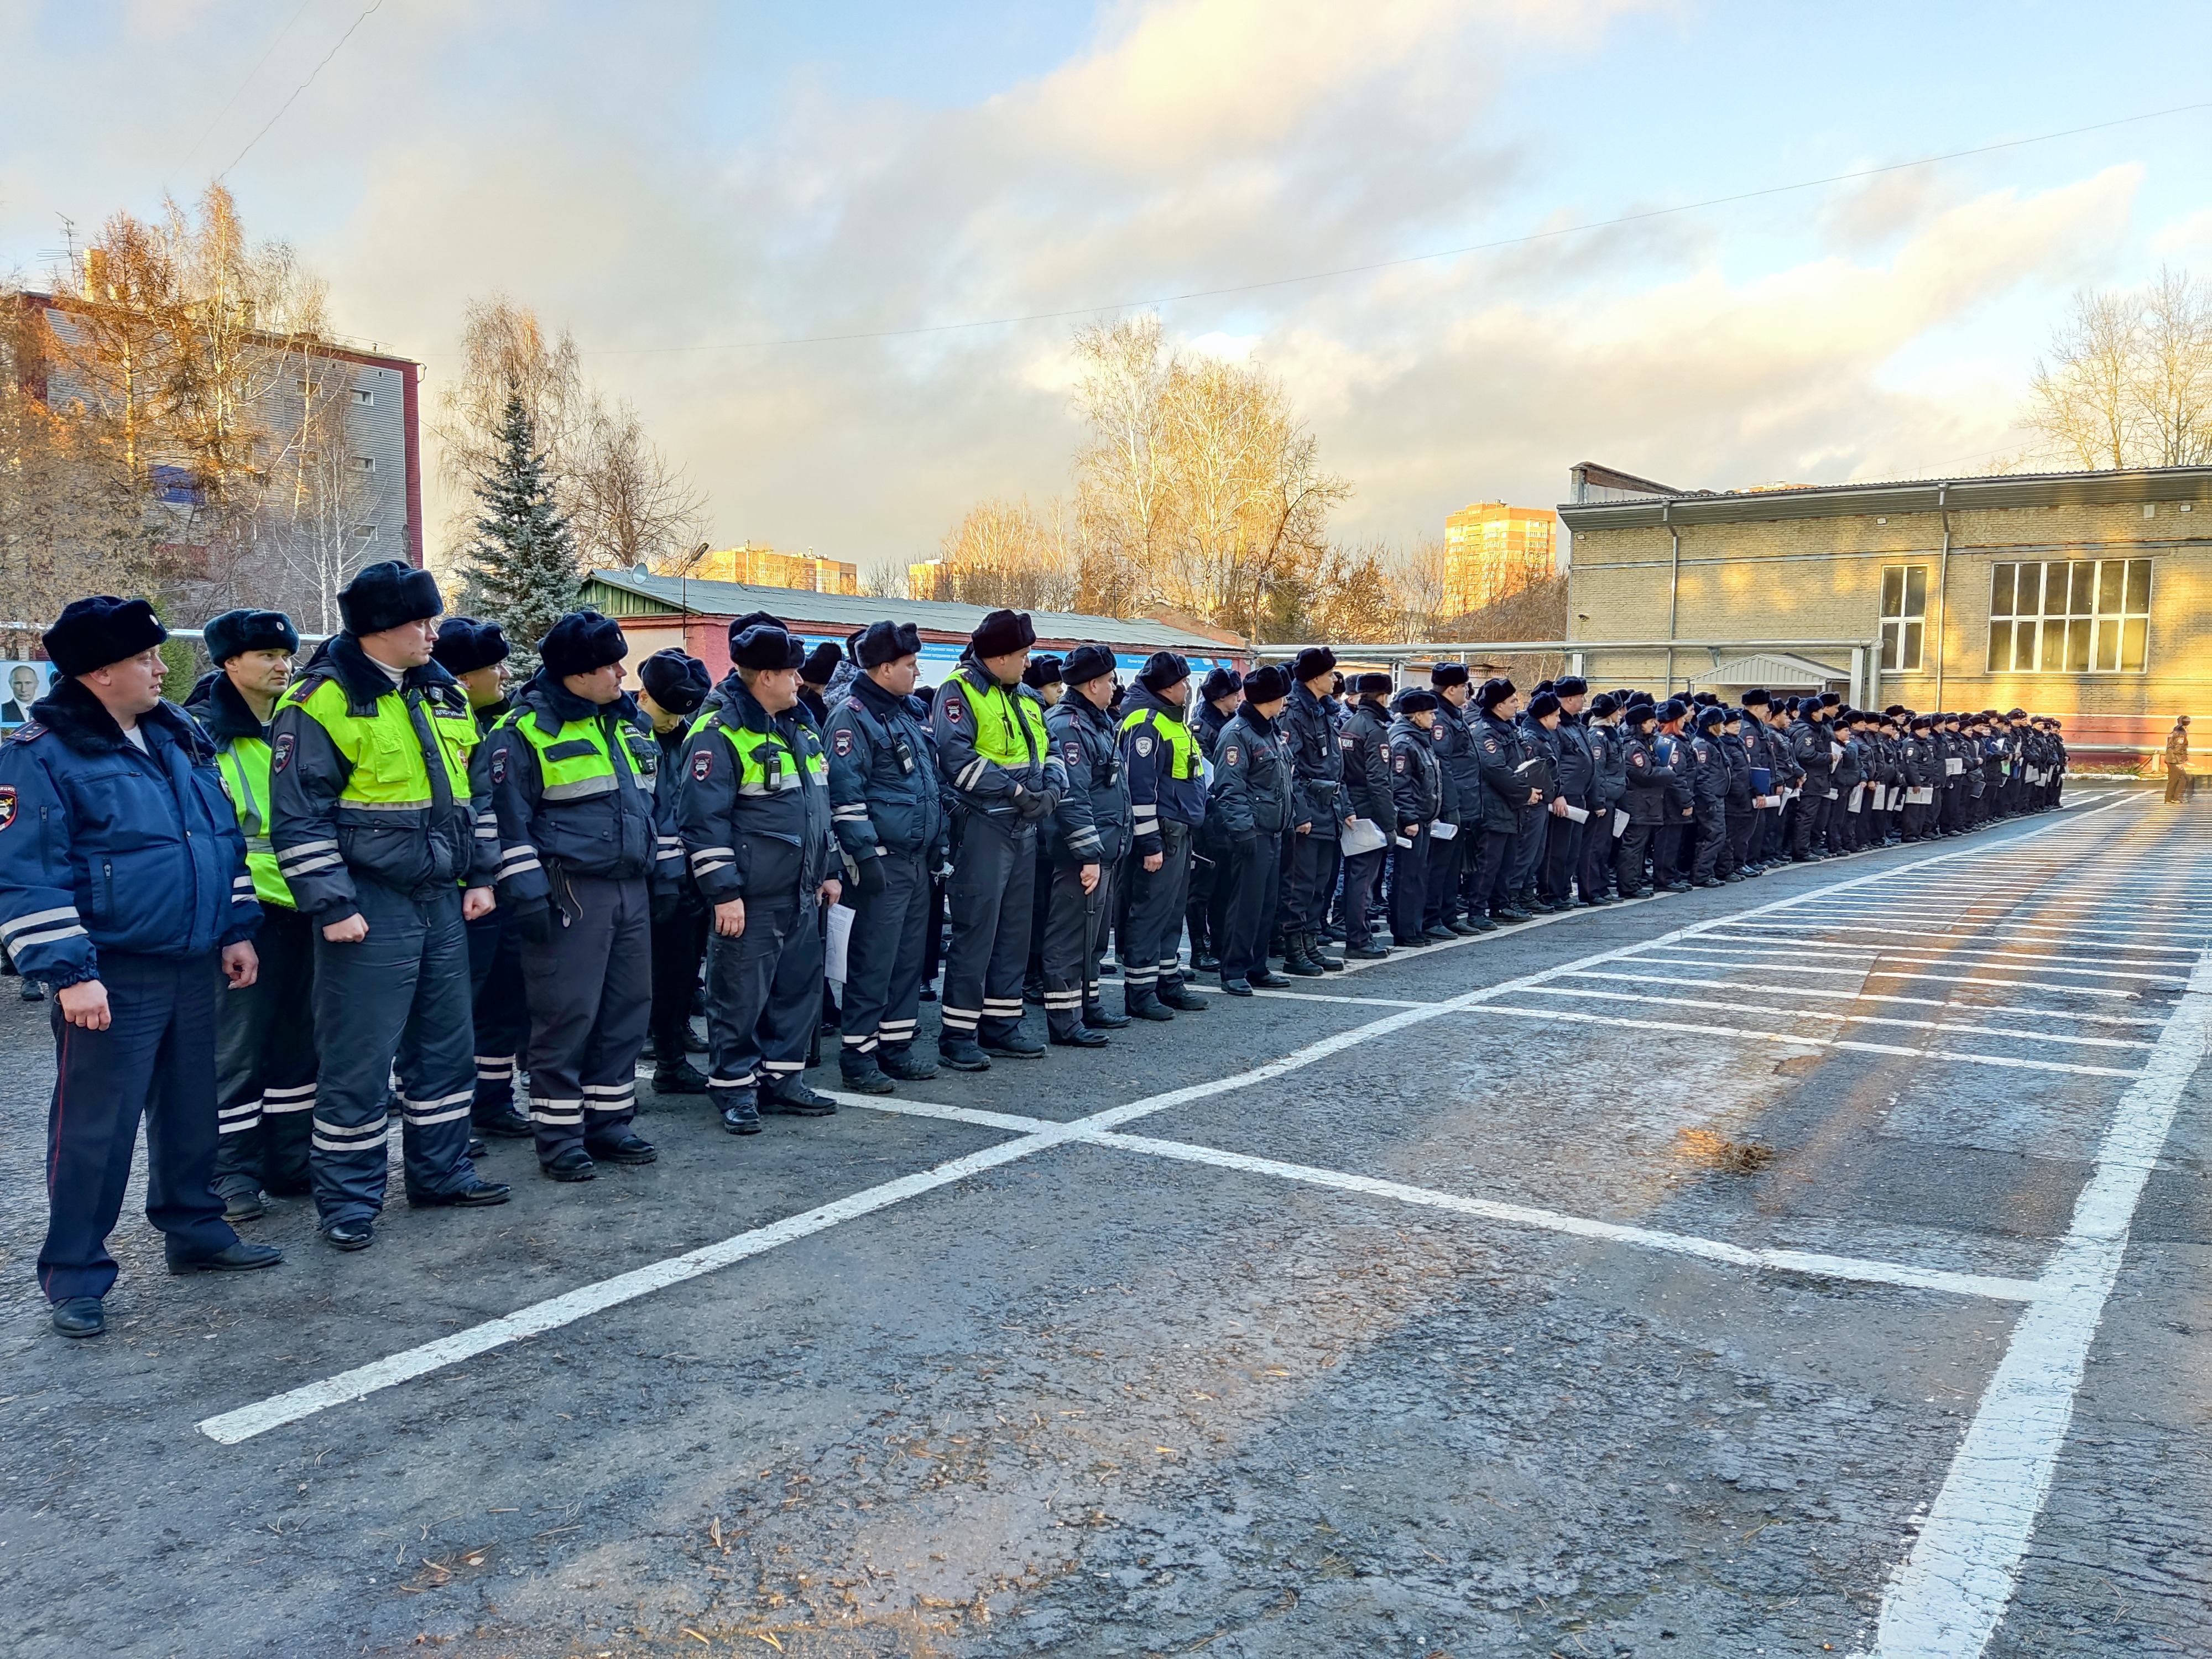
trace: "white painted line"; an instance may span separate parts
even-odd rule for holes
[[[2123,1262],[2141,1192],[2165,1145],[2180,1097],[2203,1062],[2212,1032],[2212,954],[2206,955],[2137,1082],[2123,1095],[2101,1146],[2094,1170],[2077,1198],[2071,1229],[2040,1277],[2037,1299],[2021,1317],[1911,1550],[1886,1589],[1875,1650],[1879,1659],[1977,1659],[1990,1642],[2016,1589],[2020,1569],[2065,1442],[2087,1353]]]
[[[1942,998],[1824,989],[1792,986],[1791,995],[1800,998],[1814,997],[1837,998],[1850,1002],[1862,1001],[1952,1009],[1979,1014],[2016,1014],[2109,1024],[2159,1027],[2166,1023],[2163,1018],[2136,1015],[2118,1015],[2076,1010],[1965,1002]],[[1669,977],[1667,985],[1734,989],[1771,994],[1774,986],[1770,982]],[[1573,977],[1641,984],[1651,983],[1651,976],[1591,970],[1574,973]]]
[[[1791,951],[1830,955],[1873,955],[1876,959],[1935,965],[1968,962],[1992,971],[2047,972],[2106,978],[2123,978],[2177,985],[2186,984],[2186,975],[2143,971],[2135,968],[2069,968],[2052,964],[2081,958],[2054,953],[1966,949],[1971,941],[1961,941],[1961,949],[1940,951],[1926,945],[1875,947],[1808,939],[1791,941]],[[2010,969],[2003,964],[2016,959],[2038,963],[2034,968]],[[1766,935],[1741,942],[1766,945]]]
[[[1689,1255],[1737,1267],[1797,1273],[1824,1278],[1936,1291],[1951,1294],[2014,1301],[2031,1301],[2038,1294],[2037,1281],[1920,1268],[1869,1259],[1785,1249],[1749,1249],[1721,1241],[1579,1217],[1538,1207],[1459,1195],[1419,1187],[1184,1143],[1103,1132],[1085,1138],[1094,1142],[1174,1159],[1344,1190],[1554,1233]]]
[[[1493,932],[1455,938],[1448,941],[1435,941],[1408,950],[1394,946],[1389,956],[1382,959],[1356,959],[1346,961],[1343,972],[1352,973],[1389,965],[1401,965],[1441,951],[1488,942],[1498,942],[1579,917],[1620,914],[1678,895],[1656,894],[1651,898],[1623,901],[1609,905],[1593,907],[1575,906],[1547,915],[1534,915],[1529,922],[1499,925]]]
[[[1824,968],[1803,963],[1802,958],[1790,952],[1738,953],[1692,955],[1685,950],[1681,955],[1635,957],[1629,959],[1651,962],[1660,965],[1686,965],[1705,967],[1746,967],[1762,963],[1790,963],[1793,973],[1885,979],[1929,980],[1953,985],[1973,985],[2018,990],[2037,990],[2071,995],[2140,1000],[2140,993],[2123,988],[2075,986],[2015,979],[1984,978],[1960,974],[1876,969],[1872,967]]]
[[[1595,1015],[1565,1010],[1535,1009],[1511,1006],[1484,1005],[1468,1010],[1479,1013],[1651,1030],[1682,1035],[1717,1036],[1913,1058],[1943,1060],[2007,1069],[2033,1070],[2079,1075],[2136,1079],[2143,1074],[2135,1070],[2009,1057],[1939,1048],[1875,1043],[1731,1026]]]
[[[1400,1008],[1431,1006],[1434,1000],[1400,999],[1340,995],[1326,994],[1255,988],[1255,996],[1282,1000]]]
[[[493,1320],[198,1422],[199,1431],[222,1444],[237,1444],[268,1431],[344,1403],[713,1272],[781,1245],[1021,1158],[1073,1134],[1073,1126],[1056,1126],[836,1200],[813,1209],[611,1278],[585,1285]]]
[[[1370,1040],[1541,982],[1556,975],[1623,958],[1638,951],[1695,935],[1729,920],[1771,913],[1966,855],[1960,849],[1806,890],[1749,910],[1694,923],[1653,940],[1625,945],[1431,1005],[1406,1009],[1306,1046],[1275,1061],[1247,1072],[1160,1093],[1066,1123],[1053,1124],[924,1171],[878,1185],[801,1213],[607,1279],[586,1285],[465,1330],[201,1421],[197,1426],[211,1438],[230,1445],[494,1349],[565,1325],[1006,1163],[1176,1106],[1273,1079]],[[965,1109],[907,1103],[923,1115],[951,1117]],[[2015,843],[2043,832],[2033,830],[2008,839]]]
[[[2078,1036],[2041,1031],[2018,1030],[1888,1016],[1846,1013],[1829,1009],[1761,1009],[1771,1017],[1814,1019],[1839,1023],[1861,1023],[2082,1046],[2148,1049],[2154,1045],[2147,1040]],[[1603,991],[1593,988],[1549,985],[1531,988],[1531,994],[1650,1004],[1666,1007],[1714,1009],[1743,1012],[1741,1002]]]

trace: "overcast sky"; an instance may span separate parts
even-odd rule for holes
[[[860,562],[923,556],[974,500],[1069,489],[1068,331],[1105,307],[1273,283],[1158,306],[1179,342],[1255,358],[1285,376],[1329,465],[1357,485],[1340,529],[1408,541],[1474,499],[1551,504],[1586,457],[1690,487],[1974,471],[2025,443],[2014,422],[2035,356],[2076,285],[2140,283],[2164,260],[2212,272],[2212,108],[2147,119],[1884,175],[1364,273],[1281,282],[2142,115],[2197,100],[2212,12],[2201,4],[1650,4],[1567,0],[1160,0],[1156,3],[580,4],[539,1],[302,0],[0,0],[0,267],[36,279],[61,246],[62,228],[194,194],[225,167],[252,232],[290,240],[331,284],[338,326],[447,374],[465,299],[502,289],[575,334],[599,383],[635,400],[658,438],[711,493],[717,544],[748,538]],[[937,331],[796,345],[756,342],[920,329]]]

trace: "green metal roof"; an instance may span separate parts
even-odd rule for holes
[[[970,635],[989,612],[987,607],[963,604],[817,593],[811,591],[663,576],[631,571],[595,569],[588,573],[580,588],[580,599],[615,617],[676,614],[732,617],[763,610],[795,624],[817,624],[821,631],[843,635],[885,617],[950,635]],[[1032,611],[1030,619],[1040,638],[1216,657],[1236,649],[1219,641],[1158,621]]]

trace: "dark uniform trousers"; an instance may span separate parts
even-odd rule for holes
[[[1534,890],[1544,854],[1547,809],[1540,805],[1519,808],[1514,845],[1505,878],[1507,892],[1514,896]]]
[[[1691,872],[1693,881],[1715,879],[1723,851],[1727,843],[1727,817],[1724,806],[1721,802],[1702,800],[1696,802],[1692,823],[1695,833]]]
[[[1042,944],[1044,1001],[1049,1030],[1056,1036],[1067,1036],[1081,1022],[1082,1011],[1098,1006],[1100,961],[1109,918],[1112,912],[1116,865],[1102,863],[1097,884],[1088,895],[1082,890],[1079,866],[1056,863],[1052,868],[1048,913]]]
[[[651,924],[652,972],[652,1002],[648,1028],[657,1059],[672,1063],[686,1058],[685,1041],[710,925],[708,916],[687,896],[672,917]]]
[[[1212,836],[1196,829],[1188,830],[1189,848],[1183,884],[1183,902],[1194,963],[1200,953],[1220,954],[1220,902],[1218,894],[1224,855],[1218,851]]]
[[[1592,808],[1592,818],[1582,827],[1583,833],[1578,850],[1576,880],[1580,896],[1585,901],[1593,901],[1607,893],[1611,879],[1611,866],[1615,843],[1612,830],[1612,811]]]
[[[1501,889],[1512,860],[1516,837],[1515,831],[1485,829],[1472,862],[1467,895],[1470,913],[1486,916],[1512,896]]]
[[[527,1065],[537,1153],[545,1164],[580,1143],[587,1152],[621,1139],[635,1114],[636,1066],[648,1034],[652,1004],[650,898],[647,878],[589,877],[556,872],[553,938],[544,944],[521,940],[521,963],[531,1015]]]
[[[477,1177],[467,1151],[474,1086],[468,952],[459,887],[434,888],[426,896],[409,897],[363,877],[357,881],[356,902],[368,930],[364,940],[344,945],[315,936],[314,1030],[323,1062],[312,1130],[312,1167],[317,1207],[323,1224],[373,1219],[383,1207],[387,1180],[388,1096],[396,1066],[403,1125],[405,1186],[410,1195],[437,1196],[469,1187]]]
[[[1741,870],[1750,862],[1753,834],[1761,814],[1747,805],[1741,808],[1730,804],[1726,809],[1726,830],[1728,853],[1723,873],[1732,873]]]
[[[1145,872],[1142,859],[1133,854],[1127,864],[1130,893],[1127,924],[1119,943],[1126,1003],[1133,1005],[1182,982],[1178,951],[1183,926],[1193,854],[1191,826],[1163,817],[1158,822],[1163,862],[1158,872]]]
[[[1401,838],[1394,836],[1389,852],[1390,866],[1388,893],[1389,921],[1394,940],[1400,943],[1419,937],[1424,931],[1432,838],[1425,823],[1405,848],[1396,844]]]
[[[1386,848],[1378,848],[1346,857],[1344,860],[1344,891],[1340,913],[1349,945],[1363,947],[1370,945],[1372,937],[1371,906],[1386,864]]]
[[[1620,895],[1623,897],[1633,897],[1645,885],[1645,859],[1655,836],[1662,829],[1661,825],[1631,821],[1616,843],[1615,877]]]
[[[1322,836],[1317,828],[1302,836],[1293,832],[1284,836],[1284,874],[1280,897],[1281,927],[1285,933],[1319,928],[1323,923],[1333,883],[1337,848],[1334,836]]]
[[[217,1139],[215,1054],[219,1004],[225,985],[216,951],[181,957],[155,957],[102,950],[98,964],[112,1010],[110,1028],[95,1033],[66,1024],[57,996],[49,1012],[57,1043],[57,1079],[51,1103],[46,1152],[50,1224],[38,1259],[40,1284],[50,1301],[106,1295],[118,1273],[105,1243],[120,1215],[141,1115],[146,1123],[149,1169],[146,1214],[176,1258],[204,1257],[238,1241],[211,1187]]]
[[[510,912],[496,908],[465,926],[474,1036],[476,1076],[473,1111],[478,1117],[504,1113],[514,1107],[520,1052],[529,1036],[530,1020],[520,960],[519,936],[509,925]]]
[[[1591,824],[1576,823],[1569,817],[1550,814],[1547,810],[1545,833],[1546,849],[1540,891],[1547,901],[1562,906],[1570,901],[1569,881],[1581,867],[1583,842]],[[1582,810],[1587,804],[1581,797],[1565,797],[1569,805]]]
[[[253,939],[260,969],[254,986],[225,994],[220,1001],[216,1047],[216,1084],[220,1137],[214,1169],[220,1192],[228,1182],[295,1195],[308,1188],[310,1127],[316,1096],[317,1055],[312,1022],[301,1011],[312,1006],[315,926],[295,909],[264,901],[262,925]]]
[[[707,955],[709,1039],[709,1097],[719,1109],[732,1103],[735,1094],[788,1079],[804,1070],[818,1019],[823,963],[823,940],[817,921],[818,897],[811,892],[745,900],[744,932],[736,939],[712,935]]]
[[[885,880],[880,890],[865,894],[848,884],[846,901],[855,911],[848,948],[847,975],[841,1019],[842,1055],[848,1060],[906,1053],[915,1040],[928,936],[935,920],[934,894],[924,852],[887,852],[877,860]]]
[[[1220,975],[1226,982],[1266,974],[1268,933],[1276,914],[1280,876],[1279,831],[1251,833],[1224,847],[1217,883],[1217,896],[1222,905],[1222,929],[1219,945]]]
[[[994,1040],[1012,1034],[1024,1018],[1023,993],[1034,903],[1036,833],[1034,825],[1018,823],[1010,828],[995,819],[970,813],[963,826],[960,851],[947,891],[953,931],[946,963],[941,1007],[941,1044],[967,1039]]]
[[[1747,817],[1748,836],[1745,857],[1747,863],[1764,865],[1770,843],[1775,841],[1775,829],[1780,815],[1777,808],[1759,807],[1753,810]]]
[[[1462,914],[1459,892],[1461,860],[1468,839],[1463,832],[1442,839],[1436,837],[1433,824],[1424,833],[1427,844],[1427,866],[1424,875],[1424,905],[1422,919],[1425,927],[1447,927]]]

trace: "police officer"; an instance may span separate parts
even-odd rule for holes
[[[1194,974],[1217,969],[1222,911],[1219,866],[1226,853],[1215,846],[1209,827],[1202,823],[1194,839],[1186,901],[1187,922],[1191,945],[1191,966]],[[1235,669],[1218,667],[1209,672],[1200,688],[1200,702],[1190,726],[1201,754],[1212,764],[1220,732],[1235,714],[1241,701],[1243,678]]]
[[[1281,988],[1291,981],[1269,970],[1266,953],[1268,930],[1276,913],[1280,868],[1280,837],[1291,829],[1291,762],[1275,721],[1287,702],[1291,684],[1288,672],[1272,665],[1258,669],[1243,683],[1243,705],[1222,729],[1216,744],[1208,805],[1208,827],[1224,861],[1219,878],[1223,928],[1219,959],[1221,988],[1231,996],[1249,997],[1254,988]]]
[[[471,759],[472,786],[492,802],[501,841],[498,895],[519,940],[531,1021],[528,1051],[532,1120],[541,1172],[558,1182],[592,1180],[598,1160],[638,1166],[655,1161],[656,1151],[634,1131],[636,1069],[651,1013],[651,889],[656,881],[672,892],[678,876],[661,863],[654,788],[659,757],[649,730],[622,684],[626,642],[619,624],[588,608],[561,617],[539,643],[540,667]]]
[[[657,1096],[705,1094],[708,1080],[686,1058],[705,1048],[690,1024],[708,939],[708,915],[692,880],[676,820],[687,727],[713,687],[704,663],[679,650],[667,647],[647,657],[638,667],[637,710],[651,727],[658,753],[653,781],[659,852],[652,905],[652,1003],[648,1031],[656,1061],[651,1085]]]
[[[1050,1042],[1062,1046],[1099,1047],[1108,1042],[1104,1031],[1127,1024],[1127,1017],[1109,1013],[1099,1002],[1099,964],[1116,881],[1130,845],[1131,804],[1115,726],[1107,709],[1115,689],[1115,656],[1104,647],[1086,643],[1069,654],[1060,669],[1066,692],[1048,714],[1048,734],[1065,772],[1065,787],[1044,837],[1052,863],[1051,900],[1043,950],[1044,998]]]
[[[827,729],[827,689],[836,677],[843,658],[841,647],[834,642],[825,641],[811,648],[801,666],[799,698],[800,708],[819,732]]]
[[[503,1204],[509,1188],[479,1178],[468,1153],[474,1073],[465,921],[492,910],[500,842],[489,801],[473,796],[467,763],[479,737],[465,692],[430,654],[442,601],[429,574],[392,560],[364,568],[339,595],[343,630],[328,641],[283,699],[272,725],[272,841],[280,871],[317,930],[313,1022],[323,1064],[311,1141],[313,1187],[324,1238],[343,1251],[368,1247],[386,1189],[387,1090],[397,1063],[408,1199],[416,1207]]]
[[[1036,838],[1036,872],[1032,890],[1029,956],[1024,975],[1024,1001],[1044,1004],[1043,944],[1051,897],[1053,862],[1048,845],[1049,836],[1041,830]],[[1048,713],[1060,702],[1065,694],[1061,657],[1053,653],[1032,653],[1022,674],[1022,684],[1036,696]]]
[[[50,1220],[38,1267],[57,1332],[90,1337],[104,1331],[103,1300],[118,1272],[105,1243],[120,1213],[140,1118],[148,1119],[148,1219],[163,1233],[170,1272],[263,1268],[282,1259],[276,1249],[240,1242],[212,1186],[217,1138],[216,1047],[222,983],[250,988],[258,967],[251,938],[261,917],[240,830],[205,735],[181,709],[161,698],[162,628],[147,602],[102,596],[71,602],[41,641],[60,678],[0,749],[0,938],[25,976],[51,986],[58,1069],[45,1150]]]
[[[1519,922],[1532,919],[1506,884],[1522,822],[1532,800],[1540,800],[1540,791],[1532,787],[1523,764],[1528,758],[1522,730],[1514,721],[1518,690],[1509,678],[1492,677],[1477,690],[1473,699],[1476,712],[1469,727],[1481,789],[1480,842],[1468,854],[1473,878],[1468,890],[1470,924],[1488,932],[1499,922]],[[1477,819],[1463,811],[1471,830]]]
[[[1652,838],[1652,883],[1660,890],[1680,892],[1690,889],[1682,858],[1685,833],[1692,827],[1695,808],[1696,760],[1685,732],[1691,706],[1680,698],[1671,697],[1656,709],[1657,731],[1651,742],[1656,773],[1667,778],[1661,821]]]
[[[1124,983],[1124,1012],[1131,1017],[1168,1022],[1176,1012],[1203,1012],[1207,1002],[1183,981],[1178,955],[1195,839],[1206,813],[1206,791],[1199,740],[1185,722],[1189,686],[1188,665],[1179,654],[1163,651],[1150,657],[1125,698],[1120,738],[1132,813],[1131,898],[1117,949]]]
[[[1646,881],[1645,856],[1668,816],[1668,795],[1674,784],[1674,770],[1656,748],[1657,711],[1646,696],[1639,695],[1627,704],[1621,730],[1624,735],[1625,800],[1628,821],[1617,844],[1615,881],[1621,898],[1643,898],[1653,896],[1654,887]],[[1657,872],[1657,879],[1665,880],[1664,872]]]
[[[317,1059],[312,1024],[295,1012],[313,1000],[313,928],[297,910],[270,847],[270,761],[267,724],[289,680],[300,636],[283,612],[233,610],[210,620],[202,636],[216,667],[187,705],[212,739],[216,763],[246,842],[247,866],[263,915],[253,940],[260,969],[253,983],[223,998],[216,1043],[219,1144],[216,1162],[215,1188],[232,1223],[253,1219],[265,1212],[262,1189],[286,1197],[309,1191],[309,1122],[315,1104]]]
[[[731,1133],[757,1133],[762,1112],[813,1116],[834,1114],[836,1103],[806,1086],[802,1073],[819,1015],[823,975],[817,906],[836,903],[842,890],[834,868],[827,762],[818,735],[798,702],[805,646],[778,626],[752,622],[730,640],[733,668],[709,696],[687,737],[678,810],[679,828],[695,882],[714,919],[708,957],[710,1056],[709,1092]]]
[[[1480,931],[1461,920],[1464,908],[1462,877],[1464,851],[1474,840],[1463,830],[1468,816],[1480,816],[1480,781],[1472,742],[1460,712],[1472,694],[1468,672],[1464,664],[1442,663],[1431,666],[1431,690],[1437,700],[1428,732],[1438,763],[1442,788],[1442,804],[1430,830],[1430,865],[1425,874],[1424,936],[1437,942]]]
[[[1321,929],[1329,899],[1340,832],[1347,811],[1342,801],[1342,757],[1327,699],[1335,681],[1335,657],[1327,646],[1302,650],[1292,665],[1293,686],[1278,726],[1292,758],[1295,824],[1286,842],[1281,899],[1281,930],[1285,944],[1285,973],[1307,977],[1342,969],[1343,961],[1325,952]]]
[[[1573,901],[1570,885],[1580,865],[1583,842],[1590,828],[1589,815],[1595,772],[1595,757],[1582,717],[1589,691],[1586,679],[1570,675],[1556,682],[1552,691],[1559,702],[1561,718],[1553,731],[1556,794],[1548,804],[1545,823],[1546,848],[1539,895],[1556,910],[1566,909]],[[1568,808],[1586,815],[1578,823]]]
[[[1590,815],[1579,846],[1576,877],[1578,905],[1589,908],[1613,902],[1613,817],[1626,788],[1625,748],[1618,729],[1620,715],[1620,703],[1612,693],[1599,693],[1589,700],[1582,727],[1591,757],[1592,774],[1589,797]]]
[[[1411,687],[1399,694],[1394,703],[1395,716],[1389,731],[1393,781],[1393,806],[1389,900],[1394,946],[1419,947],[1434,942],[1425,927],[1431,829],[1446,798],[1443,768],[1431,736],[1438,701],[1432,691]]]
[[[1388,956],[1389,949],[1375,939],[1372,913],[1387,862],[1389,840],[1396,830],[1394,778],[1389,738],[1389,715],[1384,703],[1393,687],[1389,673],[1371,672],[1358,675],[1351,685],[1356,702],[1339,731],[1338,744],[1342,762],[1347,822],[1357,818],[1382,836],[1382,842],[1369,850],[1346,855],[1344,861],[1342,911],[1348,960],[1379,960]]]
[[[477,1134],[511,1139],[529,1138],[533,1133],[528,1117],[515,1104],[520,1052],[530,1029],[518,938],[510,927],[507,912],[495,906],[466,923],[477,1075],[471,1121]],[[431,659],[456,679],[467,698],[480,734],[488,734],[508,712],[511,648],[499,623],[455,615],[441,622]],[[496,840],[496,824],[478,823],[479,839]]]
[[[1698,710],[1693,733],[1684,739],[1689,758],[1694,842],[1691,856],[1690,884],[1698,887],[1715,887],[1722,884],[1717,872],[1727,842],[1727,808],[1730,781],[1728,761],[1720,742],[1726,714],[1719,706],[1707,706]]]
[[[1021,682],[1036,634],[1026,613],[1000,609],[988,613],[973,634],[966,658],[939,689],[933,712],[933,731],[958,822],[954,870],[947,891],[953,927],[942,996],[939,1053],[942,1063],[966,1072],[988,1069],[990,1054],[1021,1059],[1042,1056],[1044,1045],[1023,1031],[1023,988],[1033,915],[1038,830],[1056,807],[1063,780],[1044,729],[1044,702]]]
[[[1751,752],[1746,739],[1747,723],[1740,708],[1725,708],[1718,737],[1718,746],[1727,774],[1727,792],[1724,805],[1725,840],[1719,861],[1720,879],[1729,883],[1748,878],[1748,844],[1753,823]],[[1747,723],[1755,729],[1756,721]]]
[[[1790,756],[1804,778],[1797,813],[1790,831],[1790,851],[1793,861],[1802,863],[1824,857],[1827,828],[1834,811],[1834,741],[1826,720],[1826,710],[1817,696],[1800,701],[1797,720],[1790,727]]]
[[[890,1094],[897,1081],[925,1080],[937,1075],[937,1065],[913,1050],[929,931],[936,918],[931,880],[948,860],[948,827],[934,751],[915,690],[921,643],[915,625],[883,621],[868,625],[852,643],[859,672],[830,714],[827,736],[833,826],[850,877],[846,898],[854,911],[841,1017],[841,1075],[846,1088],[869,1094]]]

